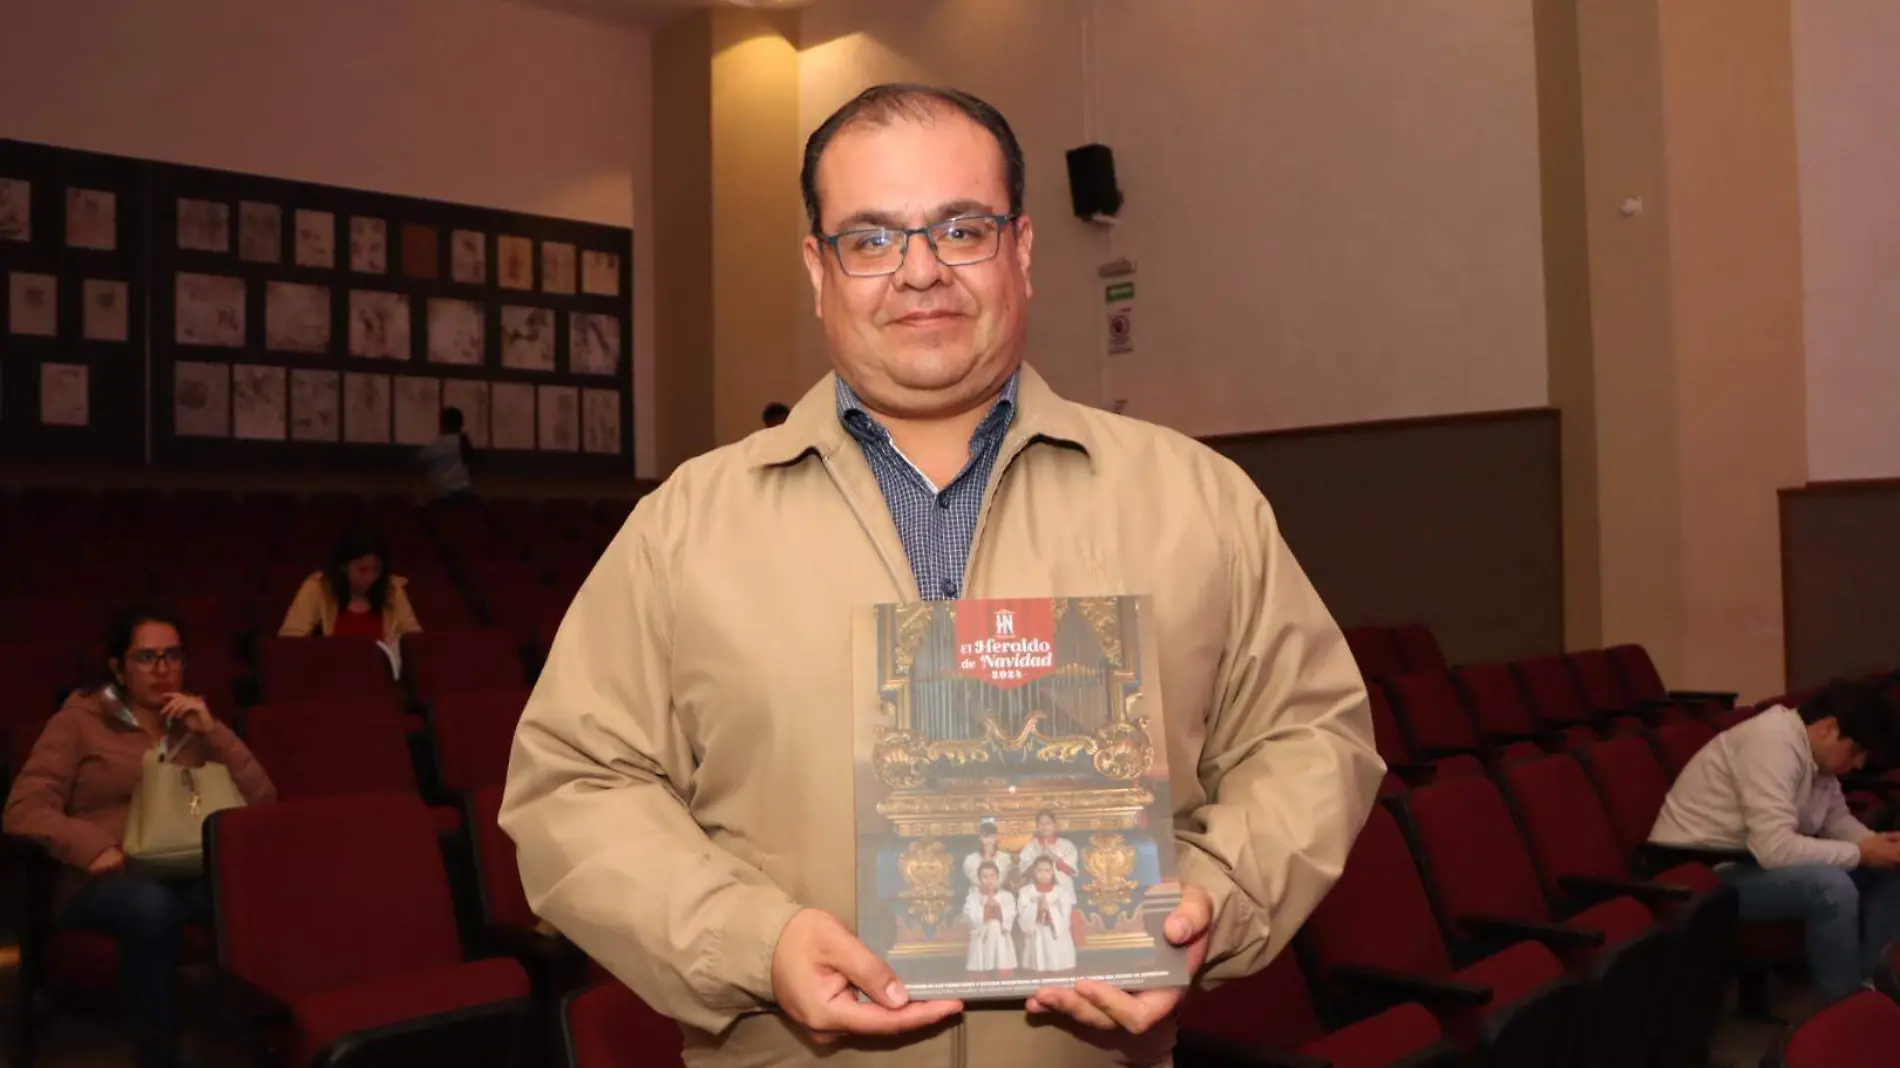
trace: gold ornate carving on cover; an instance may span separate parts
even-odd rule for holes
[[[911,913],[924,924],[932,928],[939,926],[951,911],[954,895],[951,878],[956,863],[941,841],[930,839],[913,842],[897,860],[905,885],[899,896],[908,906]]]
[[[1136,857],[1134,846],[1122,834],[1098,833],[1090,836],[1088,848],[1081,857],[1082,869],[1087,878],[1083,887],[1085,902],[1093,912],[1104,917],[1115,917],[1127,912],[1138,884],[1129,877],[1135,869]]]

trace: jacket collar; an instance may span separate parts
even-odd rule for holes
[[[836,371],[828,373],[799,400],[784,424],[755,433],[746,443],[748,467],[760,468],[788,466],[812,453],[827,460],[853,439],[839,417]],[[1041,440],[1076,449],[1091,457],[1094,452],[1094,434],[1079,406],[1057,395],[1029,364],[1020,367],[1015,413],[1003,447],[1006,454],[1021,443]]]

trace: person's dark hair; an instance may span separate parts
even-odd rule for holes
[[[447,406],[441,410],[439,422],[440,432],[444,434],[460,434],[464,427],[464,415],[458,406]]]
[[[1037,812],[1035,818],[1038,823],[1044,818],[1048,818],[1052,822],[1059,823],[1055,814],[1052,810],[1042,810]]]
[[[776,426],[783,423],[789,416],[790,408],[782,402],[771,402],[765,406],[761,414],[762,423],[768,427]]]
[[[947,112],[964,116],[991,133],[997,141],[1004,166],[1011,216],[1022,213],[1026,182],[1026,166],[1021,145],[1006,119],[995,107],[973,95],[952,88],[893,82],[868,88],[829,116],[806,141],[801,174],[801,189],[812,235],[822,237],[821,208],[816,174],[824,151],[839,132],[858,122],[885,126],[899,119],[930,120]]]
[[[1800,713],[1804,722],[1811,724],[1830,717],[1836,720],[1840,735],[1859,744],[1873,761],[1890,762],[1896,754],[1896,742],[1900,742],[1900,724],[1896,724],[1893,704],[1877,688],[1858,682],[1838,681],[1828,685],[1800,706]]]
[[[375,556],[382,562],[382,568],[378,578],[364,595],[373,612],[382,612],[386,607],[390,575],[390,559],[384,542],[374,531],[359,527],[346,532],[335,544],[325,571],[325,577],[331,593],[340,609],[348,605],[351,597],[347,572],[350,562],[366,556]]]
[[[1000,878],[1000,870],[997,864],[992,861],[984,860],[978,866],[977,871],[979,875],[986,870],[997,873]]]
[[[135,603],[125,607],[111,621],[105,636],[104,648],[107,660],[104,682],[114,682],[111,666],[111,662],[121,662],[131,648],[138,629],[145,624],[160,624],[172,626],[179,633],[182,646],[185,640],[185,630],[178,614],[170,606],[154,603]]]
[[[1055,868],[1054,860],[1047,855],[1042,855],[1032,862],[1031,867],[1032,874],[1036,868],[1047,867],[1053,872]]]

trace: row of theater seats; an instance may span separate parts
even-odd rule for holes
[[[626,515],[629,501],[498,501],[477,506],[421,510],[406,500],[211,494],[95,496],[51,493],[0,498],[0,551],[9,559],[33,563],[0,571],[0,647],[21,644],[95,667],[100,635],[112,607],[153,596],[179,605],[193,631],[237,660],[240,671],[248,666],[251,633],[274,633],[300,583],[326,562],[340,534],[361,525],[381,534],[392,573],[402,576],[425,629],[457,631],[490,625],[509,633],[525,651],[543,650],[562,611]]]

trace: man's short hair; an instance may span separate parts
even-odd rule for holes
[[[790,413],[789,407],[781,402],[773,402],[765,405],[761,415],[762,422],[766,427],[776,426],[786,421]]]
[[[460,408],[452,405],[443,408],[440,413],[439,420],[440,431],[445,434],[462,432],[464,425],[464,416]]]
[[[821,156],[838,133],[859,122],[882,126],[899,119],[928,120],[946,113],[963,115],[992,134],[997,141],[1004,168],[1011,216],[1022,213],[1026,182],[1026,166],[1021,145],[1006,119],[994,106],[966,92],[950,88],[907,83],[889,83],[866,89],[827,118],[806,141],[801,176],[801,187],[812,235],[822,237],[821,212],[816,176]]]
[[[1895,710],[1891,701],[1877,688],[1860,682],[1837,681],[1828,685],[1801,705],[1800,713],[1804,722],[1811,724],[1830,717],[1835,718],[1841,736],[1859,744],[1876,761],[1891,761],[1900,740],[1900,724],[1895,724]]]

